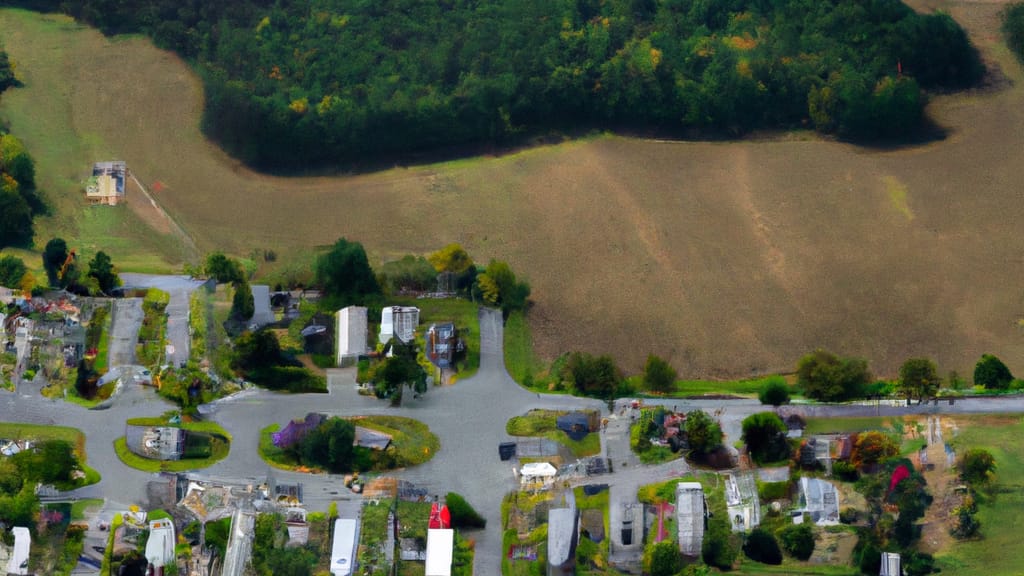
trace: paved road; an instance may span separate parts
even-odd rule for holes
[[[108,351],[108,367],[112,367],[134,364],[135,360],[135,353],[139,330],[144,316],[141,298],[113,299],[112,306],[112,317],[111,332]]]
[[[166,362],[172,365],[179,366],[183,365],[188,361],[190,354],[189,301],[190,293],[204,283],[187,276],[175,276],[126,273],[120,276],[126,288],[156,288],[169,293],[170,299],[166,311],[168,318],[166,340],[173,348],[174,352],[167,355]]]
[[[336,415],[393,414],[416,418],[426,423],[441,440],[441,450],[429,463],[395,474],[437,494],[453,491],[463,494],[487,520],[489,528],[469,535],[476,540],[476,575],[499,574],[501,549],[500,498],[515,487],[510,464],[497,458],[497,443],[507,439],[504,429],[508,419],[532,408],[570,409],[589,407],[607,412],[604,402],[561,395],[537,395],[516,385],[504,370],[502,348],[503,331],[500,312],[484,310],[480,311],[481,365],[478,375],[452,386],[432,389],[420,399],[407,400],[399,409],[355,392],[354,369],[328,371],[329,394],[285,395],[255,388],[203,408],[232,434],[234,441],[229,457],[205,472],[212,477],[260,480],[269,471],[258,455],[258,430],[272,421],[282,424],[314,410]],[[131,417],[158,415],[173,407],[148,389],[132,387],[102,410],[85,410],[77,405],[40,398],[38,391],[0,392],[0,418],[6,421],[69,425],[86,431],[88,462],[104,476],[99,484],[78,490],[80,497],[104,497],[118,504],[108,504],[107,510],[147,501],[146,484],[154,476],[123,466],[113,451],[113,441],[124,434],[124,421]],[[624,498],[635,492],[637,486],[686,473],[686,462],[677,461],[653,468],[639,467],[628,450],[626,419],[612,419],[601,448],[615,463],[615,473],[602,479]],[[955,405],[899,406],[791,406],[784,410],[817,417],[949,413],[1024,412],[1024,397],[960,400]],[[739,423],[748,415],[763,409],[756,401],[666,400],[659,402],[683,410],[699,409],[718,414],[730,445],[739,438]],[[326,509],[330,501],[353,499],[342,487],[340,476],[310,475],[274,471],[279,482],[302,481],[307,505],[312,509]],[[185,314],[181,320],[187,322],[187,295],[198,284],[183,277],[167,283],[132,274],[126,283],[137,286],[153,285],[172,292],[172,297],[184,302]]]

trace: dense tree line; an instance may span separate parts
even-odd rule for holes
[[[946,14],[918,14],[898,0],[470,0],[368,2],[349,0],[203,2],[199,0],[21,0],[20,4],[40,9],[61,9],[110,33],[140,31],[197,63],[206,84],[205,132],[242,160],[263,168],[286,169],[345,164],[381,155],[402,155],[443,147],[506,142],[546,131],[587,127],[709,131],[733,134],[756,128],[809,125],[850,138],[897,137],[918,126],[924,106],[920,88],[959,88],[977,83],[984,67],[962,29]]]
[[[1018,58],[1024,61],[1024,3],[1016,3],[1006,8],[1004,15],[1003,31],[1009,46],[1014,52]]]

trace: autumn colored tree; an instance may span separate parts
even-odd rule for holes
[[[863,468],[880,463],[889,458],[895,456],[899,453],[899,447],[895,440],[889,435],[879,431],[867,431],[857,435],[851,455],[851,463],[858,468]]]
[[[531,291],[529,284],[524,281],[518,281],[514,273],[506,262],[495,260],[491,260],[484,272],[477,277],[477,283],[482,297],[485,302],[500,307],[506,317],[513,311],[524,309]]]
[[[934,397],[938,390],[941,383],[935,364],[928,358],[911,358],[904,362],[899,371],[898,387],[902,394],[909,400],[916,398],[920,401]]]

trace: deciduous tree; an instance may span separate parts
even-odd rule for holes
[[[928,358],[911,358],[904,362],[899,371],[899,380],[898,385],[901,393],[908,399],[916,399],[920,401],[934,397],[938,390],[941,383],[935,364]]]
[[[652,354],[648,356],[643,373],[643,382],[645,387],[649,390],[657,392],[669,392],[673,389],[678,375],[675,369],[666,361],[655,355]]]
[[[722,444],[723,434],[718,423],[702,410],[695,410],[686,414],[685,430],[691,450],[697,455],[705,455],[715,450]]]
[[[987,450],[979,448],[972,448],[963,454],[958,463],[961,478],[966,482],[973,484],[984,484],[988,482],[996,469],[996,464],[994,456]]]
[[[808,397],[823,401],[840,401],[858,397],[871,380],[866,361],[859,358],[841,358],[832,353],[819,349],[801,359],[797,366],[798,383]]]
[[[11,255],[2,255],[0,258],[0,286],[18,289],[21,287],[22,280],[27,272],[27,268],[21,259]]]
[[[974,381],[976,385],[980,385],[990,389],[1007,389],[1014,378],[1008,367],[996,356],[989,354],[984,354],[975,366],[974,375]]]
[[[58,275],[68,256],[68,248],[66,242],[61,238],[52,238],[46,245],[42,254],[43,266],[46,272],[48,280],[50,286],[58,286]]]
[[[789,403],[790,397],[789,386],[781,376],[773,376],[764,383],[759,393],[759,399],[762,404],[767,404],[777,407],[783,404]]]
[[[869,431],[858,434],[852,450],[851,461],[856,467],[861,468],[879,463],[899,453],[899,446],[889,435],[878,431]]]
[[[100,250],[88,264],[88,276],[95,278],[100,290],[105,294],[109,294],[112,289],[121,285],[121,281],[113,265],[110,256]]]
[[[16,191],[12,191],[0,188],[0,248],[7,246],[25,246],[30,245],[33,233],[31,209],[23,197]]]
[[[342,304],[363,303],[367,297],[381,294],[381,289],[370,266],[363,245],[340,238],[328,252],[318,257],[316,265],[316,280],[328,295],[337,298]]]
[[[759,463],[779,460],[789,457],[790,453],[786,435],[787,428],[779,416],[773,412],[764,412],[751,415],[742,421],[742,438],[745,443],[752,458]]]
[[[214,252],[207,256],[205,264],[205,272],[210,278],[214,278],[219,283],[233,283],[245,280],[244,272],[239,262],[227,256],[220,252]]]

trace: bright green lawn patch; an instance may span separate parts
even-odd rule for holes
[[[713,395],[732,395],[754,397],[758,395],[765,383],[770,377],[763,378],[727,381],[689,380],[679,380],[675,382],[673,391],[669,393],[660,395],[651,395],[657,397],[672,397],[685,398],[694,396]],[[640,374],[626,379],[635,390],[644,390]]]
[[[465,359],[458,367],[457,379],[466,379],[474,375],[479,368],[480,356],[480,335],[478,315],[478,306],[474,303],[460,298],[430,299],[396,298],[395,302],[400,305],[414,306],[420,308],[420,325],[418,332],[425,333],[431,323],[453,322],[459,331],[459,336],[464,340],[467,349]]]
[[[421,422],[410,418],[394,416],[368,416],[350,419],[357,425],[389,434],[392,438],[392,445],[395,447],[398,467],[418,465],[430,460],[441,447],[439,438],[430,431],[429,427]]]
[[[547,369],[544,364],[537,358],[533,349],[532,335],[524,313],[520,311],[512,312],[504,325],[504,358],[507,371],[516,382],[528,387],[534,386],[536,376]]]
[[[513,417],[507,422],[506,429],[507,433],[514,436],[540,436],[556,441],[568,447],[574,456],[578,458],[594,455],[600,453],[600,438],[598,433],[590,433],[579,441],[572,440],[565,432],[557,429],[557,417],[569,413],[565,411],[543,410],[530,410],[526,415]]]
[[[1019,441],[1024,431],[1024,420],[1019,416],[984,416],[971,418],[956,419],[960,432],[950,443],[958,453],[970,448],[984,448],[994,455],[997,468],[992,489],[979,494],[979,509],[976,517],[981,522],[981,539],[955,543],[948,551],[936,554],[937,563],[944,575],[963,576],[978,574],[993,576],[1020,574],[1024,561],[1024,549],[1020,545],[1020,511],[1024,509],[1024,485],[1020,482],[1024,474],[1024,445]]]
[[[94,362],[93,369],[97,374],[102,375],[106,373],[108,368],[109,344],[112,321],[112,312],[105,315],[102,331],[97,348],[97,355]]]
[[[890,428],[892,419],[887,417],[856,417],[854,418],[809,418],[806,422],[807,426],[804,431],[805,435],[835,433],[849,433],[870,430],[886,430]]]
[[[786,557],[781,565],[773,566],[752,561],[742,553],[738,556],[741,562],[739,569],[734,572],[735,574],[750,575],[796,575],[819,576],[856,576],[861,574],[859,570],[850,566],[845,566],[814,564],[796,561],[790,558]]]
[[[71,516],[72,521],[84,519],[86,512],[92,509],[100,508],[104,503],[104,499],[83,499],[72,503]]]

